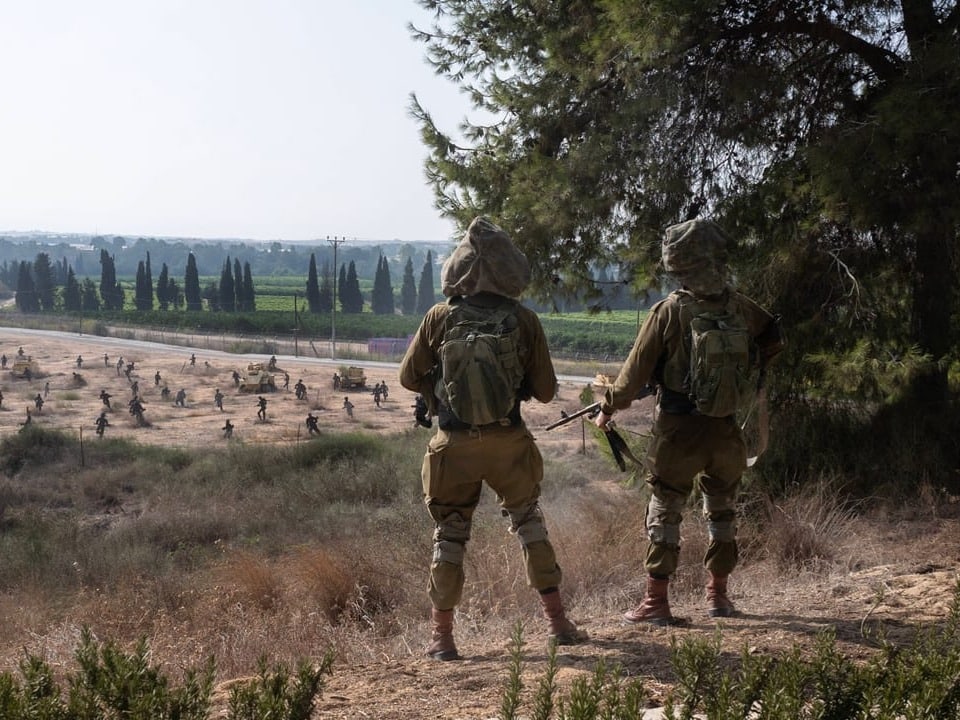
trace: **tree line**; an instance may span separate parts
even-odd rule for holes
[[[99,287],[90,276],[80,280],[68,261],[52,262],[48,253],[39,251],[34,260],[15,263],[16,269],[6,264],[0,269],[0,280],[16,288],[15,305],[22,312],[31,313],[61,311],[72,312],[122,311],[127,301],[127,293],[117,276],[115,258],[105,247],[100,249],[101,273]],[[227,257],[222,266],[219,281],[211,280],[202,288],[195,255],[189,252],[181,285],[171,275],[167,263],[163,263],[154,284],[150,253],[138,262],[133,291],[133,304],[136,311],[169,310],[232,312],[256,312],[256,295],[250,263]],[[373,314],[390,315],[398,311],[405,315],[423,314],[435,301],[432,254],[429,250],[417,284],[412,258],[408,256],[397,304],[386,256],[380,255],[368,304]],[[335,296],[341,313],[362,313],[366,304],[354,260],[341,264],[335,279],[327,261],[318,273],[315,253],[310,253],[305,292],[309,312],[317,314],[331,312]]]

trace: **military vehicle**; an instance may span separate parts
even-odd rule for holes
[[[254,393],[273,392],[277,390],[274,375],[268,371],[267,366],[263,363],[249,363],[239,385],[239,391],[246,393]]]
[[[11,370],[12,376],[16,378],[24,378],[28,379],[40,377],[40,371],[38,363],[29,356],[17,356],[14,360]]]
[[[354,366],[341,367],[334,380],[334,389],[362,389],[366,387],[366,376],[363,368]]]

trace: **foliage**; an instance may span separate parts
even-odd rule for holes
[[[417,290],[414,277],[412,258],[408,257],[405,265],[400,295],[400,304],[401,312],[405,315],[412,315],[416,312],[417,302]]]
[[[433,12],[430,27],[412,29],[435,69],[468,92],[476,111],[455,136],[439,127],[414,96],[410,105],[431,153],[425,166],[441,212],[464,226],[480,212],[506,225],[532,262],[534,292],[546,302],[593,286],[595,267],[617,267],[636,289],[663,284],[658,272],[660,240],[665,226],[697,216],[713,216],[739,240],[731,257],[737,284],[781,318],[789,344],[768,384],[773,404],[793,408],[831,394],[874,414],[908,396],[938,409],[948,394],[947,368],[957,354],[960,305],[956,284],[960,247],[960,197],[955,189],[960,161],[960,85],[960,10],[956,2],[867,0],[847,3],[656,0],[652,2],[563,0],[552,3],[476,3],[465,0],[421,0]],[[924,474],[938,469],[917,452]],[[949,440],[935,455],[948,455],[956,444]]]
[[[322,692],[325,675],[331,675],[334,655],[328,650],[319,666],[315,668],[305,661],[301,662],[297,670],[296,678],[291,678],[288,670],[282,666],[276,667],[272,672],[268,670],[266,660],[261,660],[258,675],[254,680],[236,685],[232,688],[229,703],[228,720],[261,720],[265,718],[275,718],[287,720],[310,720],[315,699]]]
[[[428,250],[425,262],[422,268],[418,285],[418,289],[416,310],[416,314],[423,316],[435,303],[436,297],[434,287],[432,253]]]

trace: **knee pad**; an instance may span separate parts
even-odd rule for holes
[[[648,536],[652,543],[659,545],[665,545],[675,547],[680,545],[680,531],[682,502],[677,504],[666,502],[654,495],[648,504],[645,522]]]
[[[443,562],[462,567],[465,553],[465,548],[463,544],[458,542],[446,540],[435,540],[433,551],[432,563],[435,564]]]
[[[547,541],[547,532],[542,513],[538,503],[534,504],[525,508],[518,509],[508,508],[503,510],[504,514],[510,518],[511,522],[510,532],[517,535],[522,545],[528,548],[532,543]]]
[[[708,521],[708,531],[710,539],[717,542],[732,542],[736,540],[737,530],[737,525],[735,520],[729,520],[725,521]]]
[[[470,538],[471,523],[467,520],[458,512],[452,512],[436,522],[436,525],[433,538],[436,543],[442,541],[450,541],[464,545]]]

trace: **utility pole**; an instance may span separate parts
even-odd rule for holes
[[[339,246],[345,242],[345,238],[334,236],[332,240],[328,235],[327,242],[331,244],[333,248],[333,292],[331,310],[331,358],[336,359],[336,334],[335,325],[337,294],[337,279],[338,275],[337,258],[337,250]]]
[[[298,358],[298,331],[299,327],[298,308],[298,295],[296,291],[294,293],[294,327],[293,331],[294,339],[294,356]]]

